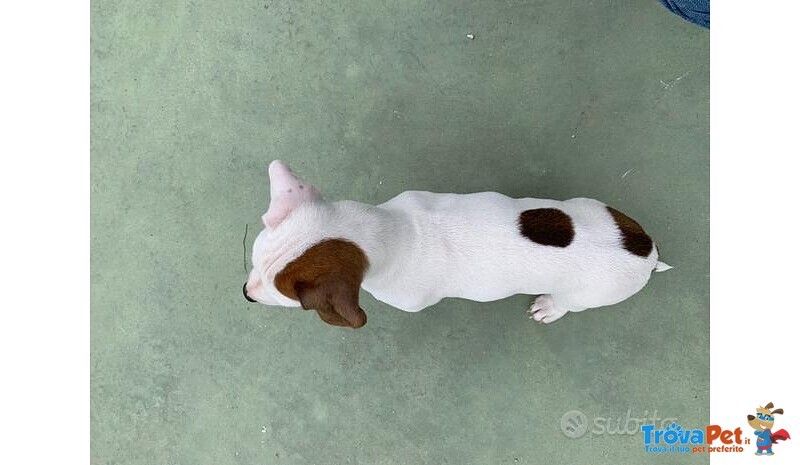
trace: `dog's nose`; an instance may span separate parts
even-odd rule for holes
[[[247,283],[244,283],[243,288],[243,294],[246,300],[250,302],[256,303],[257,301],[251,298],[247,293],[246,287]]]

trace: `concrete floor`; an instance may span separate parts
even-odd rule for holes
[[[215,2],[94,0],[92,7],[92,391],[92,461],[96,464],[529,464],[706,463],[706,456],[644,456],[641,435],[588,434],[578,439],[567,439],[559,427],[563,413],[577,408],[594,421],[653,413],[699,428],[708,422],[709,124],[709,33],[670,14],[656,2],[397,0]],[[527,295],[485,304],[450,299],[419,314],[404,314],[362,294],[370,323],[357,332],[325,326],[314,314],[249,305],[242,299],[244,227],[249,223],[248,252],[268,202],[267,162],[281,157],[331,198],[381,202],[407,189],[458,192],[496,190],[512,196],[598,198],[626,212],[645,226],[674,270],[656,276],[640,294],[612,308],[571,315],[551,326],[539,326],[526,319]]]

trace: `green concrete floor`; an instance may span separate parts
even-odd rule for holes
[[[94,464],[531,464],[706,463],[705,456],[644,457],[641,435],[590,434],[571,440],[560,431],[559,420],[568,410],[580,409],[588,418],[642,416],[647,410],[697,428],[708,422],[709,122],[709,33],[675,17],[654,1],[399,1],[395,0],[218,2],[94,0],[92,7],[92,169],[91,456]],[[281,157],[331,198],[381,202],[407,189],[459,192],[495,190],[511,195],[557,198],[595,197],[638,219],[659,244],[663,259],[676,269],[656,276],[640,294],[612,308],[571,315],[549,327],[527,320],[527,295],[486,304],[451,299],[419,314],[405,314],[363,295],[370,322],[357,332],[323,325],[311,312],[285,311],[247,304],[242,297],[244,227],[249,224],[248,251],[268,202],[267,162]]]

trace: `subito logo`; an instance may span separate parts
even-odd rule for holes
[[[588,430],[589,424],[587,416],[582,412],[578,410],[573,410],[565,413],[561,419],[560,425],[562,433],[568,438],[575,439],[582,437]]]

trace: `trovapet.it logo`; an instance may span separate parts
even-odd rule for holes
[[[662,428],[658,428],[653,424],[641,425],[641,431],[643,435],[644,451],[649,454],[686,453],[741,453],[751,446],[752,441],[748,434],[743,433],[742,428],[726,429],[719,425],[709,425],[702,429],[687,429],[674,422]],[[776,414],[783,414],[783,409],[774,409],[772,402],[756,409],[756,415],[747,415],[748,424],[754,431],[755,438],[755,454],[761,456],[775,455],[772,448],[776,442],[791,439],[788,432],[783,429],[772,432]]]
[[[744,452],[743,446],[750,443],[750,438],[742,438],[741,427],[730,430],[724,429],[718,425],[709,425],[702,429],[686,429],[676,423],[672,423],[663,429],[656,429],[654,424],[644,425],[640,428],[643,434],[644,450],[648,453],[700,453],[723,452]]]

